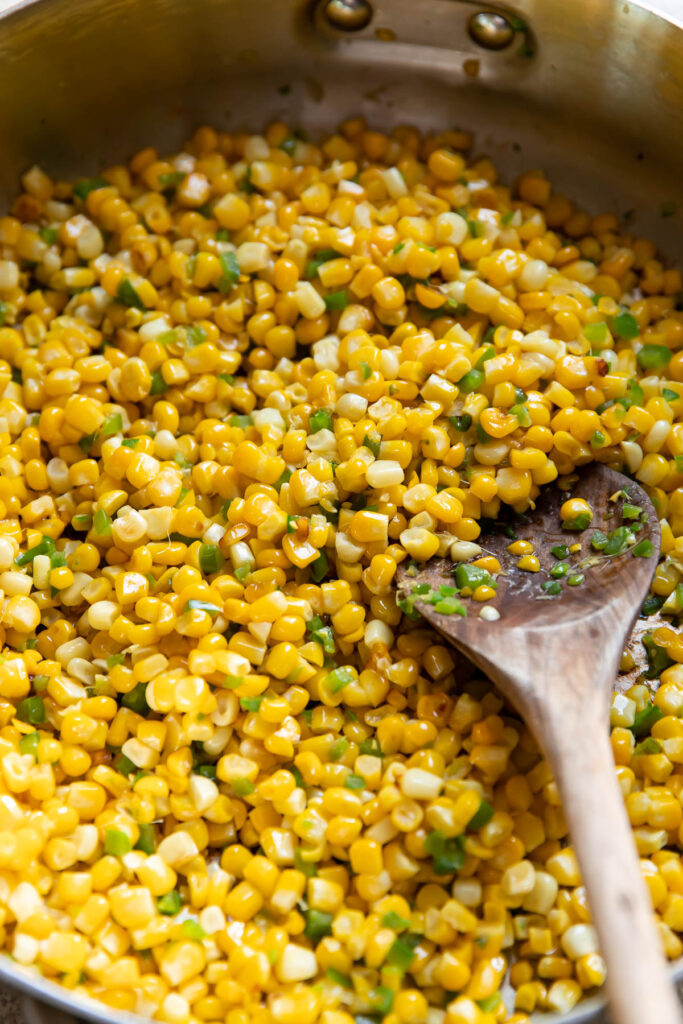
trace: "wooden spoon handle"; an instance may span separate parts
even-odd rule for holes
[[[607,964],[607,987],[614,1024],[679,1024],[683,1018],[654,923],[652,905],[643,878],[621,791],[617,781],[606,721],[596,704],[574,714],[552,715],[550,744],[548,750],[562,798],[572,843],[578,858],[602,952]]]

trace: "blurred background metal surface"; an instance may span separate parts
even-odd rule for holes
[[[468,19],[474,12],[506,8],[453,0],[370,0],[373,18],[361,32],[326,31],[315,3],[298,0],[37,0],[12,6],[5,14],[0,30],[0,136],[3,158],[0,168],[0,197],[12,193],[20,169],[36,159],[53,173],[88,172],[149,142],[165,147],[177,146],[198,122],[243,128],[279,116],[314,130],[330,126],[346,114],[361,112],[374,123],[418,122],[426,127],[458,126],[476,131],[476,150],[490,152],[506,177],[528,167],[544,166],[555,182],[594,209],[637,210],[639,224],[672,251],[682,222],[660,216],[662,204],[676,201],[683,158],[683,44],[683,0],[675,0],[672,22],[626,0],[522,0],[515,11],[528,27],[505,50],[484,50],[467,34]]]
[[[475,152],[491,154],[505,181],[527,168],[543,167],[556,186],[594,212],[610,210],[628,218],[635,231],[656,239],[669,257],[680,260],[683,223],[683,0],[572,0],[521,0],[513,6],[456,0],[101,0],[0,0],[0,211],[15,191],[21,170],[38,161],[51,175],[88,174],[149,144],[174,151],[199,123],[254,130],[272,117],[305,127],[313,134],[333,127],[345,116],[361,113],[376,127],[414,122],[426,130],[459,127],[475,132]],[[77,1006],[69,992],[1,958],[0,981],[85,1020],[131,1024],[136,1019],[93,1002]],[[28,998],[3,1005],[3,1024],[70,1024],[52,1010]],[[563,1024],[605,1021],[594,998],[562,1018]]]

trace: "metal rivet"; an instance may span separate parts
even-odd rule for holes
[[[364,28],[369,24],[373,13],[372,8],[368,0],[327,0],[323,12],[331,26],[341,31],[358,31]]]
[[[510,44],[515,34],[515,30],[509,20],[503,14],[487,11],[480,11],[470,18],[468,28],[469,34],[473,41],[485,49],[498,50],[505,48]]]

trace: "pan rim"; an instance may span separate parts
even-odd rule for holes
[[[90,1021],[94,1024],[144,1024],[152,1019],[133,1012],[117,1010],[91,997],[76,996],[58,983],[38,975],[35,971],[16,963],[5,955],[0,958],[0,981],[11,989],[20,991],[24,997],[42,1004],[46,1003],[69,1016],[77,1014],[80,1019]],[[531,1016],[532,1024],[588,1024],[595,1021],[595,1015],[607,1007],[605,995],[597,994],[581,1001],[570,1013],[536,1013]],[[683,982],[683,956],[672,963],[671,974],[673,982]]]

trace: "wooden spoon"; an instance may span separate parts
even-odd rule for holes
[[[438,614],[431,604],[418,600],[414,608],[485,673],[526,718],[554,772],[607,968],[607,988],[614,1018],[620,1024],[680,1024],[682,1017],[667,968],[616,775],[609,737],[609,703],[624,645],[650,586],[660,548],[659,517],[644,490],[621,474],[596,463],[581,471],[571,494],[552,486],[544,491],[534,512],[513,521],[516,537],[532,541],[543,570],[535,574],[517,569],[518,556],[509,555],[510,534],[500,530],[479,539],[485,553],[495,554],[502,566],[496,598],[484,605],[465,600],[467,616]],[[605,534],[624,524],[621,513],[623,499],[609,500],[626,487],[629,503],[639,505],[648,515],[636,540],[650,539],[654,551],[647,557],[634,557],[630,550],[618,556],[596,558],[597,564],[584,567],[585,581],[580,587],[563,584],[561,595],[549,598],[540,586],[557,560],[551,553],[553,546],[581,542],[581,553],[570,557],[572,564],[590,562],[596,554],[589,541],[599,527]],[[452,560],[434,559],[418,572],[402,564],[398,576],[399,592],[405,596],[419,583],[454,586]],[[591,526],[579,534],[561,529],[559,507],[569,496],[586,498],[595,513]],[[493,606],[501,613],[497,622],[479,618],[484,606]]]

